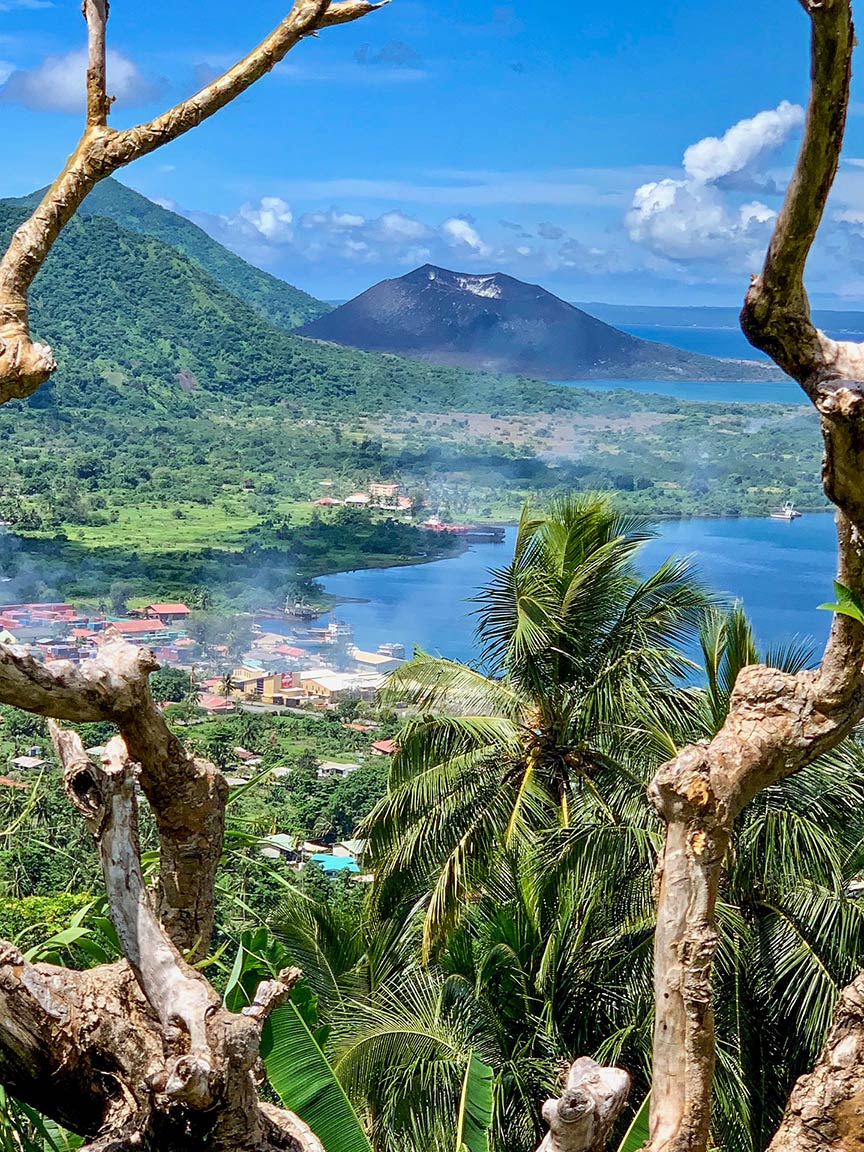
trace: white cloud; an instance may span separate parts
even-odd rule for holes
[[[6,61],[0,60],[0,85],[3,85],[9,77],[15,70],[14,65]]]
[[[0,0],[0,12],[7,12],[15,10],[34,10],[45,9],[55,7],[51,0]]]
[[[488,256],[491,250],[484,242],[477,231],[469,221],[461,217],[454,217],[444,221],[441,228],[442,233],[457,245],[463,245],[470,249],[478,255]]]
[[[87,49],[78,49],[61,56],[49,56],[33,69],[16,69],[9,74],[0,92],[0,99],[39,110],[79,112],[84,110],[86,103],[86,79]],[[158,88],[145,78],[131,59],[116,50],[109,50],[107,58],[108,92],[119,101],[134,103],[148,100],[156,94]]]
[[[722,137],[706,137],[686,149],[683,160],[683,176],[645,183],[637,188],[625,222],[631,239],[662,258],[683,262],[708,260],[717,263],[731,262],[740,269],[743,262],[758,263],[776,213],[773,208],[759,200],[742,201],[732,193],[752,183],[763,183],[765,192],[772,189],[758,170],[758,165],[783,144],[803,122],[803,108],[784,101],[776,109],[763,111],[732,126]]]
[[[265,239],[271,242],[278,243],[289,241],[293,238],[293,213],[289,205],[279,197],[263,197],[256,206],[250,203],[242,205],[239,213],[240,217]]]
[[[683,166],[688,178],[702,184],[713,183],[726,176],[744,171],[767,153],[776,150],[788,140],[793,131],[804,124],[804,109],[800,106],[783,100],[776,109],[763,111],[751,118],[741,120],[727,130],[722,137],[707,137],[688,147],[684,153]]]

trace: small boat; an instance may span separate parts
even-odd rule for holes
[[[770,512],[770,518],[788,521],[792,521],[797,518],[800,518],[802,514],[796,509],[791,501],[787,501],[782,508]]]

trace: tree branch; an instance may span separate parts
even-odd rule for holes
[[[207,1117],[208,1143],[217,1147],[254,1146],[263,1140],[263,1126],[251,1073],[257,1062],[263,1024],[273,1009],[287,997],[300,972],[295,969],[285,971],[283,980],[262,983],[250,1008],[240,1016],[227,1012],[209,982],[186,963],[161,927],[152,908],[141,868],[133,768],[122,738],[116,736],[108,743],[100,767],[91,762],[77,733],[64,730],[51,721],[51,735],[64,768],[64,781],[68,797],[84,818],[98,847],[111,916],[121,947],[139,987],[158,1022],[164,1046],[164,1061],[147,1076],[155,1109],[170,1118],[179,1107]],[[137,1112],[130,1123],[141,1123]]]
[[[32,394],[57,368],[50,347],[33,342],[30,334],[27,297],[30,286],[57,238],[95,184],[126,165],[184,134],[231,102],[272,69],[303,38],[323,28],[353,22],[384,5],[366,0],[296,0],[286,18],[254,49],[220,77],[158,117],[118,133],[106,125],[111,101],[106,92],[105,43],[108,0],[83,0],[88,25],[87,126],[68,162],[29,219],[17,230],[0,264],[0,403]]]
[[[94,127],[106,125],[112,101],[107,94],[107,63],[106,40],[108,13],[109,9],[108,0],[84,0],[83,11],[88,31],[87,104],[87,126]]]
[[[813,326],[803,279],[805,264],[823,216],[825,206],[839,163],[849,102],[852,54],[855,42],[850,0],[800,0],[811,21],[811,86],[803,138],[796,166],[772,236],[761,275],[755,277],[747,294],[741,317],[743,331],[752,344],[766,352],[780,367],[805,387],[814,402],[818,399],[814,385],[822,379],[837,376],[860,378],[864,372],[864,348],[857,343],[832,341]]]
[[[631,1084],[630,1076],[622,1069],[602,1066],[591,1058],[581,1057],[575,1061],[569,1070],[564,1090],[560,1098],[547,1100],[543,1108],[543,1117],[549,1129],[537,1152],[602,1152],[609,1133],[626,1103]]]
[[[715,1054],[711,972],[717,941],[715,910],[721,870],[737,815],[762,789],[790,775],[840,743],[864,717],[864,629],[855,619],[837,614],[818,670],[789,675],[761,666],[746,668],[738,676],[725,724],[709,743],[686,748],[657,772],[649,793],[668,828],[659,873],[657,929],[655,936],[655,1022],[649,1152],[704,1152],[708,1142]],[[838,510],[839,581],[864,596],[864,392],[864,345],[832,342],[813,326],[802,276],[839,163],[848,104],[854,34],[850,0],[800,0],[811,20],[811,89],[803,142],[761,274],[752,281],[740,319],[746,336],[800,383],[820,412],[824,443],[823,486]]]
[[[0,646],[0,701],[41,715],[72,722],[111,721],[118,726],[131,758],[140,765],[140,784],[154,812],[161,841],[159,892],[159,917],[178,948],[206,952],[213,928],[215,875],[222,849],[227,786],[221,773],[210,762],[191,756],[167,726],[149,691],[149,674],[159,667],[151,652],[133,647],[114,635],[103,643],[97,657],[78,667],[62,660],[43,666],[22,648]]]

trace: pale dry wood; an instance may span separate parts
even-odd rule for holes
[[[270,1013],[285,1000],[300,972],[288,969],[279,980],[262,983],[250,1009],[240,1015],[227,1012],[207,979],[186,962],[161,925],[150,901],[141,867],[135,787],[135,769],[121,737],[111,739],[98,766],[89,758],[78,735],[50,722],[51,735],[63,767],[67,794],[86,822],[99,851],[110,912],[127,965],[150,1012],[142,1041],[133,1043],[127,1029],[115,1054],[115,1094],[123,1102],[120,1109],[108,1107],[99,1119],[95,1147],[123,1144],[154,1145],[164,1150],[206,1144],[213,1152],[284,1147],[320,1152],[318,1141],[295,1117],[276,1109],[262,1115],[254,1082],[262,1029]],[[98,969],[108,994],[114,977],[114,996],[121,1004],[130,987],[123,964]],[[146,1068],[127,1052],[129,1045],[148,1056]],[[270,1136],[281,1131],[285,1139],[274,1143]]]
[[[569,1069],[565,1085],[560,1098],[548,1099],[543,1108],[543,1118],[550,1127],[537,1152],[602,1152],[608,1135],[626,1103],[631,1085],[630,1074],[619,1068],[602,1066],[591,1058],[581,1056]]]
[[[159,892],[159,917],[180,949],[206,952],[212,932],[214,912],[213,884],[222,849],[227,788],[223,775],[210,763],[189,754],[167,725],[149,691],[149,675],[159,667],[150,650],[136,648],[110,633],[96,657],[78,666],[62,660],[43,665],[22,648],[0,645],[0,701],[55,719],[77,722],[112,721],[117,725],[133,760],[141,766],[140,783],[154,812],[161,841]]]
[[[29,325],[28,290],[58,236],[95,184],[120,168],[180,137],[226,106],[277,65],[300,40],[325,28],[352,22],[383,6],[389,0],[296,0],[288,14],[260,44],[218,78],[156,118],[117,132],[107,124],[111,101],[106,89],[106,48],[107,0],[85,0],[84,11],[88,26],[87,117],[85,130],[63,169],[29,219],[18,228],[0,264],[0,403],[32,394],[55,370],[56,362],[49,346],[32,341]]]
[[[736,684],[727,720],[713,741],[687,748],[658,771],[649,793],[668,830],[658,870],[657,929],[655,939],[655,1018],[649,1152],[705,1152],[709,1138],[715,1048],[711,972],[717,941],[715,907],[721,871],[736,817],[760,790],[800,769],[844,739],[864,717],[864,628],[849,616],[836,615],[819,669],[792,676],[760,666],[743,669]],[[849,0],[800,0],[811,21],[812,86],[802,146],[760,275],[753,279],[741,314],[747,337],[800,383],[820,413],[825,449],[823,480],[826,493],[838,508],[838,579],[864,598],[864,440],[862,422],[862,345],[832,341],[813,326],[802,275],[838,165],[848,104],[854,34]],[[779,1135],[773,1152],[839,1152],[853,1149],[842,1142],[802,1140],[800,1128],[789,1141]],[[831,1129],[830,1111],[850,1107],[846,1089],[836,1101],[824,1094],[814,1111],[823,1134]],[[845,1077],[864,1094],[864,1077]],[[829,1073],[822,1080],[838,1083]]]

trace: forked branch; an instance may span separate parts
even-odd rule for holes
[[[738,814],[762,789],[794,773],[847,737],[864,716],[864,628],[850,616],[836,615],[819,670],[789,675],[761,666],[745,668],[738,677],[726,722],[711,742],[686,748],[658,771],[649,793],[667,828],[660,865],[655,950],[655,1018],[649,1152],[705,1152],[709,1138],[715,1051],[711,974],[717,944],[716,903],[721,871]],[[811,89],[802,146],[762,269],[749,288],[740,321],[748,339],[800,383],[820,413],[825,452],[822,476],[825,492],[838,508],[839,581],[864,597],[864,424],[862,420],[864,346],[830,340],[813,325],[803,280],[806,261],[820,223],[839,162],[848,105],[854,35],[850,0],[800,0],[811,21]],[[864,1102],[864,1071],[860,1069],[831,1100],[810,1101],[812,1129],[806,1141],[800,1126],[791,1141],[778,1134],[774,1152],[834,1152],[847,1145],[829,1134],[844,1131],[839,1118],[850,1105],[850,1084]],[[855,1041],[864,1046],[864,1032]]]
[[[213,928],[215,875],[222,849],[227,786],[221,773],[207,761],[191,756],[170,730],[150,694],[149,676],[158,666],[151,652],[136,648],[116,636],[108,636],[96,658],[78,666],[61,660],[44,666],[21,648],[0,645],[0,702],[60,720],[76,722],[111,721],[118,726],[131,759],[140,766],[140,784],[155,814],[161,845],[158,913],[169,934],[178,948],[206,951]]]
[[[107,123],[111,100],[106,84],[108,0],[83,0],[88,29],[87,118],[85,130],[69,160],[29,219],[17,230],[0,264],[0,404],[16,397],[27,397],[48,379],[57,366],[50,348],[31,339],[28,311],[28,290],[57,238],[95,184],[126,165],[183,135],[223,108],[275,67],[300,40],[328,27],[352,22],[383,6],[389,0],[296,0],[287,16],[256,48],[215,80],[158,117],[122,131],[112,130]]]

